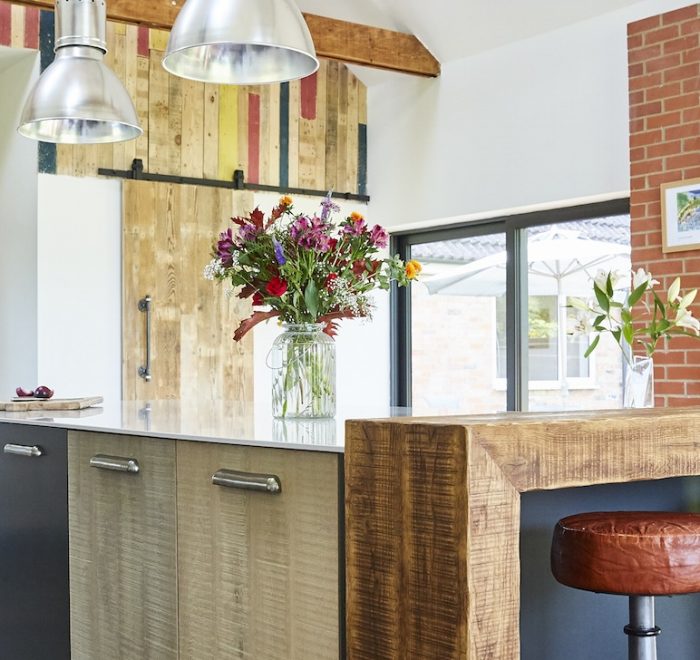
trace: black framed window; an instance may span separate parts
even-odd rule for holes
[[[590,277],[599,269],[629,269],[629,199],[623,199],[503,217],[441,228],[393,234],[391,248],[405,259],[416,258],[424,264],[424,277],[410,288],[392,290],[391,389],[392,405],[409,406],[420,402],[428,407],[477,412],[508,410],[615,407],[621,385],[621,362],[619,353],[598,347],[592,358],[583,358],[590,337],[571,331],[577,322],[574,311],[567,307],[570,296],[583,296],[590,291]]]

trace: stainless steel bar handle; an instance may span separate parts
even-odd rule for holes
[[[146,314],[146,360],[145,365],[138,367],[138,375],[147,381],[151,381],[151,348],[150,344],[151,340],[151,315],[152,299],[150,295],[147,295],[138,302],[138,310]]]
[[[107,455],[95,455],[90,460],[90,466],[96,468],[129,473],[135,474],[139,472],[140,468],[137,460],[132,458],[126,458]]]
[[[39,457],[43,455],[43,451],[38,445],[30,446],[8,443],[4,445],[3,453],[29,457]]]
[[[212,477],[212,483],[219,486],[277,494],[281,493],[282,488],[280,480],[278,476],[244,472],[224,469],[219,469]]]

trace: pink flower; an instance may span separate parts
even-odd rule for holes
[[[374,246],[381,248],[385,248],[388,244],[388,234],[384,228],[379,225],[375,225],[370,232],[370,239]]]

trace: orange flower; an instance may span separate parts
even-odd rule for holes
[[[405,269],[406,275],[409,280],[412,280],[418,276],[422,270],[422,265],[418,261],[414,260],[409,260],[405,265]]]
[[[293,199],[290,196],[286,195],[281,197],[279,202],[279,206],[284,207],[291,207],[293,203]]]
[[[364,216],[361,213],[354,211],[350,214],[350,218],[355,222],[360,222],[358,221],[364,220]]]

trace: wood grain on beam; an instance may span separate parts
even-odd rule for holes
[[[303,14],[314,42],[318,56],[354,64],[434,78],[440,74],[440,64],[414,35],[308,14]],[[108,18],[116,21],[146,25],[157,28],[170,29],[185,0],[108,0],[107,7]],[[14,0],[19,4],[53,9],[56,3],[51,0]]]
[[[367,26],[309,14],[303,14],[310,30],[318,56],[370,67],[396,71],[434,78],[440,74],[440,63],[415,36],[399,32]]]

